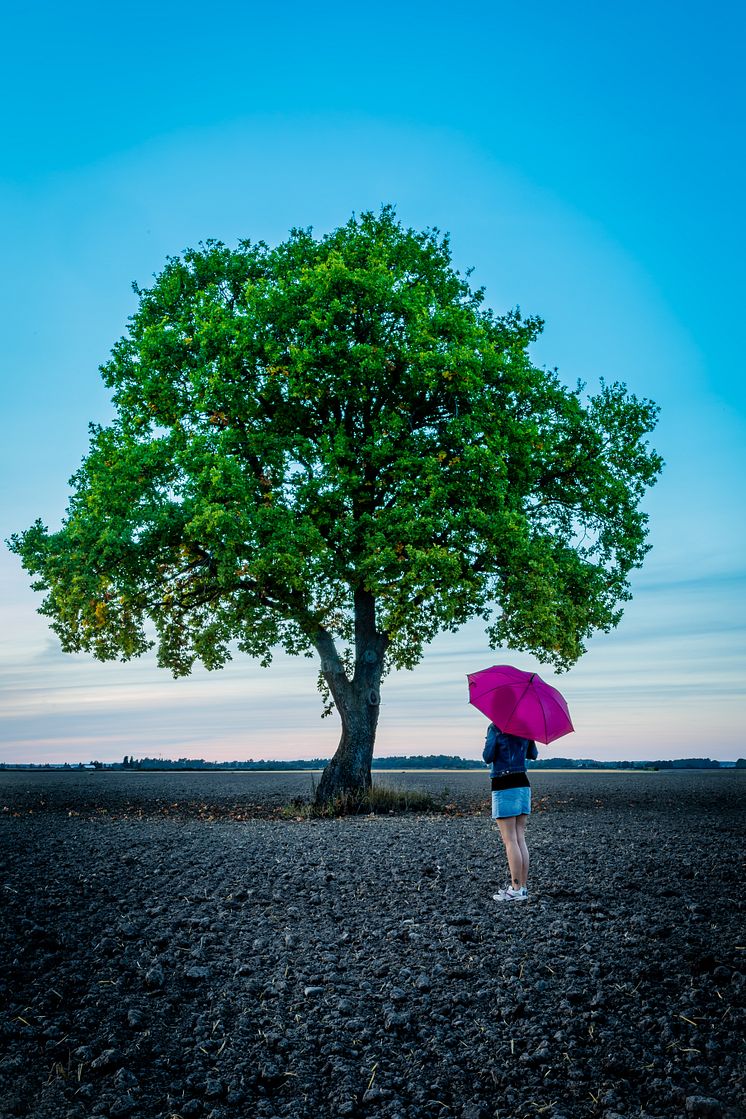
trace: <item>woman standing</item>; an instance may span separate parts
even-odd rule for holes
[[[526,822],[531,811],[531,791],[526,769],[526,758],[537,759],[538,752],[534,741],[501,731],[494,723],[490,723],[483,752],[484,761],[491,766],[492,816],[498,823],[508,862],[511,881],[509,885],[493,896],[496,901],[521,901],[528,899],[527,882],[529,866],[529,855],[525,839]]]

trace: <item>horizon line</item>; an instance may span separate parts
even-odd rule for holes
[[[209,760],[202,758],[171,758],[146,755],[141,759],[133,758],[128,765],[121,761],[100,761],[26,762],[0,761],[0,769],[75,768],[112,768],[123,769],[152,768],[142,766],[142,762],[161,763],[184,769],[192,767],[211,768],[243,767],[250,769],[262,766],[276,766],[281,769],[310,768],[316,764],[320,768],[325,768],[332,759],[320,757],[288,759],[277,758]],[[668,766],[689,761],[711,762],[727,768],[734,767],[739,759],[721,759],[700,755],[687,755],[675,758],[616,759],[602,760],[596,758],[562,755],[555,758],[543,758],[535,762],[529,760],[528,768],[543,768],[545,763],[565,761],[580,764],[588,763],[606,767],[623,762],[629,765],[659,765]],[[479,759],[441,753],[437,754],[397,755],[384,755],[372,758],[372,767],[381,762],[393,763],[418,761],[447,760],[479,768],[488,765]]]

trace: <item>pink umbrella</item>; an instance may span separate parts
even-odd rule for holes
[[[467,676],[469,684],[469,702],[494,722],[500,730],[517,736],[540,741],[547,744],[560,737],[574,731],[567,704],[560,692],[546,683],[535,673],[526,672],[507,665],[496,665]]]

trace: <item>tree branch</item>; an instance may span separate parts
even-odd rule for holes
[[[350,699],[351,685],[332,636],[323,626],[318,625],[313,633],[309,635],[319,654],[321,665],[321,670],[326,681],[334,701],[340,711],[345,709]]]

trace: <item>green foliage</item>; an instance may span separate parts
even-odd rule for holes
[[[437,801],[423,790],[388,785],[374,785],[364,790],[342,793],[329,800],[320,802],[297,799],[282,810],[286,818],[327,819],[353,815],[424,813],[444,812],[446,800]]]
[[[591,632],[616,626],[629,591],[627,577],[645,556],[646,519],[638,504],[662,466],[646,442],[658,409],[615,383],[591,397],[532,364],[527,349],[543,326],[537,318],[494,314],[452,267],[448,237],[402,228],[391,208],[360,215],[320,240],[300,229],[275,248],[243,241],[234,250],[214,241],[169,260],[149,290],[136,289],[139,305],[101,372],[114,397],[117,417],[110,427],[91,427],[91,450],[72,480],[73,493],[63,527],[52,534],[39,521],[9,542],[46,596],[42,608],[67,651],[89,651],[101,660],[135,657],[155,643],[160,664],[183,676],[198,659],[211,670],[228,661],[231,645],[267,664],[277,646],[307,656],[331,638],[349,677],[356,662],[354,595],[368,594],[388,666],[413,667],[429,639],[478,615],[486,621],[491,642],[527,651],[563,670],[578,659]]]

